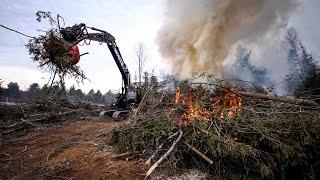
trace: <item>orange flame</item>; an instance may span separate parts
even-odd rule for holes
[[[180,89],[178,88],[176,89],[175,100],[175,104],[178,104],[179,103],[180,95]]]
[[[234,92],[226,89],[226,90],[221,93],[221,94],[214,97],[210,97],[210,100],[211,104],[203,106],[202,104],[196,104],[198,103],[193,100],[194,97],[196,99],[193,94],[194,91],[189,91],[184,94],[181,101],[182,105],[188,106],[188,110],[183,113],[181,121],[178,122],[179,125],[185,125],[189,122],[197,118],[201,118],[205,121],[210,121],[212,118],[212,113],[217,113],[218,117],[222,119],[226,118],[227,117],[231,118],[235,117],[240,110],[240,108],[242,104],[242,100],[240,96]],[[181,93],[180,95],[180,89],[176,89],[175,99],[175,103],[179,105],[180,99]]]
[[[242,99],[240,96],[233,92],[229,90],[225,90],[220,100],[220,105],[224,107],[225,111],[226,112],[220,112],[220,118],[225,118],[226,116],[231,118],[236,116],[239,111],[242,104]]]
[[[228,116],[230,117],[234,117],[240,109],[241,105],[242,105],[242,101],[241,97],[233,92],[229,92],[229,93],[225,95],[228,96],[229,99],[227,100],[229,101],[228,104],[229,109]]]

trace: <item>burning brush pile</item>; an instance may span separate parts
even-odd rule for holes
[[[249,91],[241,91],[234,86],[219,82],[207,84],[185,82],[179,85],[173,93],[147,93],[137,111],[130,116],[127,124],[118,128],[113,131],[111,143],[119,153],[129,152],[145,159],[149,169],[145,176],[149,176],[157,166],[179,169],[197,168],[210,173],[215,177],[231,177],[235,178],[246,177],[265,177],[274,179],[294,177],[309,178],[318,178],[320,154],[320,115],[319,106],[312,101],[285,97],[280,97]]]

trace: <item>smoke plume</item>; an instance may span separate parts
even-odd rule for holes
[[[240,43],[258,47],[259,50],[263,50],[262,47],[264,43],[273,41],[273,38],[279,34],[282,29],[286,27],[291,14],[298,4],[297,0],[185,0],[181,1],[173,0],[167,2],[166,6],[165,21],[159,33],[158,38],[159,50],[161,54],[172,66],[173,73],[177,73],[186,78],[192,74],[205,72],[212,73],[218,77],[222,77],[223,64],[233,49]]]

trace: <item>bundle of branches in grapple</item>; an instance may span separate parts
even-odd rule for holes
[[[82,70],[77,66],[73,64],[74,58],[73,60],[73,55],[70,50],[72,45],[68,44],[63,38],[59,30],[60,28],[59,18],[59,14],[56,21],[51,16],[50,12],[39,11],[37,14],[37,20],[40,22],[43,18],[49,19],[50,24],[55,27],[51,28],[50,30],[46,31],[44,35],[40,35],[37,37],[31,38],[26,46],[33,60],[38,63],[40,68],[44,68],[50,71],[52,80],[51,82],[53,83],[57,75],[58,75],[62,84],[65,76],[69,76],[77,80],[77,82],[81,82],[85,79],[87,79]]]
[[[319,178],[320,166],[319,162],[320,158],[320,109],[317,103],[310,100],[296,99],[257,93],[253,91],[240,91],[233,87],[220,82],[208,84],[181,83],[176,92],[163,94],[147,94],[136,113],[130,116],[127,124],[114,130],[111,143],[118,152],[130,152],[141,156],[146,159],[146,165],[152,165],[146,175],[147,177],[160,164],[172,169],[195,168],[210,172],[216,177],[222,176],[235,178],[252,177],[283,178],[297,177],[314,179]]]

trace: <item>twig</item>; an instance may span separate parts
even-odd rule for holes
[[[132,155],[132,153],[128,152],[120,154],[115,154],[111,156],[112,161],[113,160],[125,157]]]
[[[9,154],[5,153],[0,153],[0,155],[4,155],[8,157],[7,159],[2,159],[4,160],[0,161],[0,163],[2,163],[6,161],[10,161],[14,158]]]
[[[66,149],[72,146],[74,143],[69,142],[67,143],[62,145],[52,150],[47,156],[47,161],[50,161],[48,160],[56,156],[60,153],[64,151]]]
[[[0,24],[0,26],[6,29],[14,32],[22,35],[30,38],[36,38],[34,37],[30,36],[20,32],[16,30],[10,28],[6,26]]]
[[[28,117],[40,116],[47,115],[45,113],[39,114],[41,113],[37,113],[37,114],[28,115]]]
[[[28,120],[26,120],[22,118],[21,117],[21,121],[26,124],[37,127],[41,127],[39,125],[35,124]]]
[[[167,158],[167,157],[172,151],[176,145],[180,140],[183,134],[182,130],[179,130],[179,135],[178,137],[173,143],[169,150],[154,164],[153,165],[147,172],[145,178],[146,179],[155,169],[163,160]]]
[[[11,160],[12,158],[12,156],[10,154],[6,153],[0,153],[2,155],[8,156]]]
[[[15,129],[2,132],[3,135],[11,133],[17,131],[24,129],[24,127],[20,127],[20,128]]]
[[[45,175],[46,177],[57,178],[63,179],[72,180],[72,178],[68,177],[61,176],[57,176]]]
[[[61,113],[58,115],[64,115],[76,112],[83,110],[83,108],[79,108],[81,109],[72,110]]]
[[[22,151],[17,154],[18,155],[19,155],[27,151],[27,146],[25,146],[25,147]]]

